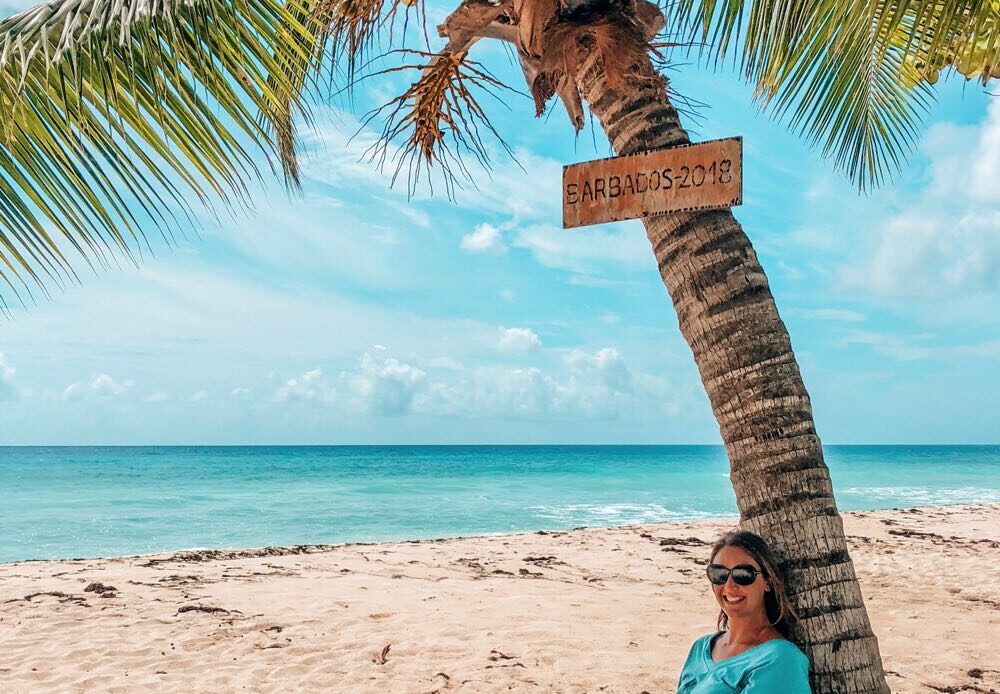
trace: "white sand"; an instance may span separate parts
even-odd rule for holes
[[[0,693],[93,692],[487,692],[672,693],[691,640],[713,629],[717,610],[702,571],[708,541],[735,521],[661,525],[302,550],[259,550],[82,561],[32,562],[0,565]],[[846,514],[852,552],[894,692],[1000,692],[1000,504]],[[104,595],[84,588],[96,581],[117,589]]]

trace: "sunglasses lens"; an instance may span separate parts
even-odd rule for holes
[[[729,572],[727,568],[725,567],[714,565],[710,565],[707,569],[707,574],[710,582],[715,585],[723,585],[728,580]]]
[[[747,567],[733,567],[732,574],[734,582],[742,586],[748,586],[754,583],[756,579],[756,572],[753,568]]]

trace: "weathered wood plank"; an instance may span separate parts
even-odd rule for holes
[[[563,227],[568,228],[683,211],[732,207],[742,203],[742,138],[736,137],[674,147],[632,155],[584,162],[565,166],[563,173]]]

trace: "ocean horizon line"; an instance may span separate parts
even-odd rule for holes
[[[465,448],[557,448],[709,448],[724,449],[724,443],[264,443],[183,443],[163,444],[159,443],[97,444],[0,444],[0,449],[60,448],[65,449],[91,449],[184,448]],[[822,447],[835,447],[840,448],[857,447],[933,448],[937,447],[958,448],[987,448],[1000,447],[1000,442],[984,443],[904,443],[897,442],[885,443],[824,443]]]

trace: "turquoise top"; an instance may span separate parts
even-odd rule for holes
[[[776,639],[765,642],[736,655],[717,662],[712,661],[711,652],[712,641],[719,634],[710,634],[696,640],[692,646],[681,673],[677,694],[794,694],[811,694],[808,675],[809,663],[807,658],[790,640]]]

